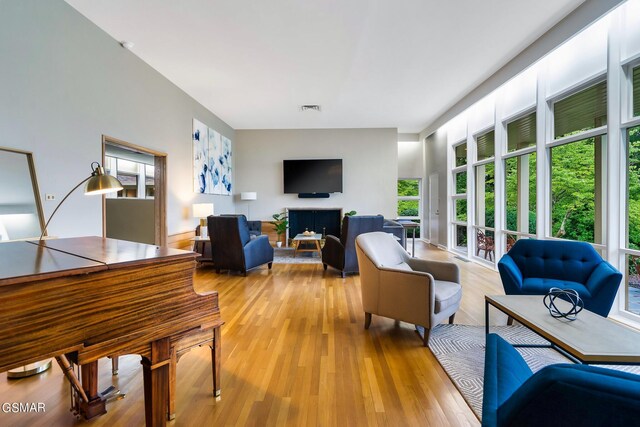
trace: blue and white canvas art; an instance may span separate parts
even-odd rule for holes
[[[231,140],[223,136],[222,137],[222,147],[220,156],[219,161],[221,171],[222,195],[232,195],[232,147]]]
[[[194,191],[200,193],[209,193],[207,186],[208,164],[208,127],[201,122],[193,118],[193,132],[192,137],[193,159],[193,167]]]
[[[232,195],[232,145],[231,140],[223,136],[213,129],[209,128],[200,121],[193,119],[193,133],[192,137],[193,143],[194,192],[207,194]]]

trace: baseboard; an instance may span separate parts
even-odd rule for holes
[[[189,240],[196,236],[195,235],[195,230],[192,231],[184,232],[171,235],[167,236],[167,246],[174,249],[191,250],[193,246],[193,242]]]

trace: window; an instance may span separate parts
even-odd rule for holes
[[[550,153],[551,163],[551,235],[555,237],[594,243],[603,243],[603,214],[602,194],[604,185],[601,162],[604,136],[598,136],[558,146],[552,148]]]
[[[627,175],[626,192],[627,206],[626,217],[627,219],[625,244],[626,260],[626,310],[632,313],[640,315],[640,125],[627,130]]]
[[[507,124],[507,150],[509,154],[504,158],[505,200],[505,251],[509,250],[516,240],[522,237],[533,237],[536,233],[536,179],[537,157],[535,149],[537,136],[536,129],[536,115],[535,111]]]
[[[452,170],[453,188],[452,202],[453,210],[452,232],[453,234],[454,247],[461,251],[466,251],[467,245],[467,185],[467,144],[463,142],[453,145],[454,165],[454,169]]]
[[[155,193],[154,166],[111,156],[105,156],[105,169],[107,174],[114,176],[122,183],[124,189],[115,194],[105,196],[111,198],[153,198]]]
[[[475,248],[475,255],[491,261],[493,261],[494,246],[495,218],[495,164],[493,160],[495,149],[495,131],[492,130],[476,137],[477,161],[474,165],[475,191],[475,213],[473,223],[476,237]]]
[[[399,219],[410,219],[415,222],[420,222],[421,214],[421,179],[400,179],[397,184],[398,202],[397,214]],[[416,235],[420,236],[420,229],[415,230]]]

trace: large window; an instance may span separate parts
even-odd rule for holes
[[[604,197],[606,185],[604,172],[607,113],[606,82],[603,81],[554,103],[554,138],[567,142],[560,145],[552,145],[550,149],[551,209],[551,237],[562,238],[600,244],[604,243]],[[585,138],[581,137],[585,132],[602,129],[601,133]]]
[[[454,168],[452,172],[453,186],[452,206],[453,210],[452,232],[454,244],[454,248],[463,251],[467,249],[467,228],[468,224],[467,209],[467,144],[463,142],[453,146],[454,160]]]
[[[627,220],[625,245],[627,278],[626,283],[626,310],[632,313],[640,315],[640,125],[627,130],[627,187],[626,191],[627,199],[627,209],[626,216]]]
[[[536,178],[537,158],[535,149],[536,145],[536,115],[535,111],[518,119],[512,121],[507,124],[507,154],[504,158],[505,196],[505,250],[509,250],[516,240],[522,237],[533,237],[536,233]]]
[[[420,222],[421,214],[421,179],[399,179],[397,186],[398,201],[397,216],[401,219],[409,219],[415,222]],[[419,228],[415,230],[415,234],[419,236],[420,234],[420,229]]]
[[[495,231],[495,166],[494,162],[495,144],[495,130],[491,131],[476,136],[476,162],[474,166],[475,188],[475,212],[473,224],[476,238],[475,247],[475,255],[493,262],[495,249],[494,245]]]

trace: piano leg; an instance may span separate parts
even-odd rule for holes
[[[169,338],[164,338],[151,343],[151,358],[142,357],[144,388],[145,410],[145,423],[147,427],[166,426],[167,408],[167,398],[169,391],[169,367],[171,359],[171,355],[170,342]]]
[[[213,346],[211,347],[213,386],[213,392],[215,397],[220,396],[221,392],[220,373],[221,351],[221,334],[220,327],[216,327],[213,331],[214,335]]]
[[[82,387],[89,401],[80,400],[80,411],[86,419],[90,419],[96,416],[106,413],[106,402],[98,392],[98,362],[94,361],[83,365],[81,365],[82,381]]]
[[[168,399],[168,409],[167,420],[171,421],[171,420],[175,419],[175,401],[176,379],[177,357],[177,351],[174,346],[171,350],[171,357],[169,367],[169,376]]]

